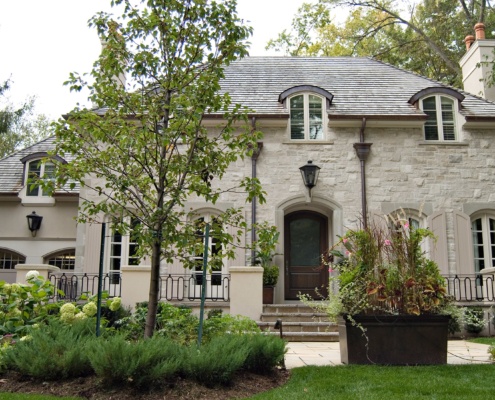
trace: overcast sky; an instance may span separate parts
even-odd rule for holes
[[[71,92],[62,84],[74,70],[80,73],[89,72],[100,51],[100,43],[95,30],[88,28],[87,22],[97,11],[110,10],[109,0],[0,0],[0,83],[11,77],[13,84],[10,95],[12,101],[18,102],[32,95],[36,96],[36,112],[45,114],[54,119],[71,110],[78,103],[87,104],[86,99]],[[284,29],[289,28],[293,16],[304,0],[238,0],[238,12],[240,17],[249,21],[254,30],[250,55],[270,55],[264,49],[266,42]]]

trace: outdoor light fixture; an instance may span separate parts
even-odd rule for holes
[[[311,189],[316,186],[316,184],[318,179],[319,171],[321,168],[316,165],[313,164],[311,160],[309,160],[306,165],[303,166],[299,168],[301,172],[302,177],[304,184],[309,190],[310,196],[311,194]]]
[[[34,210],[32,213],[26,216],[28,224],[29,230],[30,230],[33,237],[35,237],[37,232],[40,228],[43,217],[39,215],[38,216]]]

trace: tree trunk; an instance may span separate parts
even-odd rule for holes
[[[161,242],[158,237],[153,244],[151,260],[151,270],[150,283],[148,307],[144,335],[145,338],[151,338],[153,335],[156,323],[157,312],[159,292],[160,258],[161,246]]]

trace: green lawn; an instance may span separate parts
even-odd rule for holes
[[[477,338],[472,338],[467,340],[470,342],[478,343],[482,344],[491,345],[495,346],[495,337],[479,337]]]
[[[454,365],[440,366],[406,367],[366,366],[305,367],[293,369],[291,378],[287,385],[250,398],[260,400],[308,400],[330,399],[335,400],[354,400],[421,399],[450,400],[455,399],[484,400],[494,398],[495,388],[495,380],[491,379],[495,370],[495,365],[486,364],[476,365]],[[0,400],[60,400],[61,398],[42,396],[0,393]]]
[[[495,370],[495,365],[465,365],[459,366],[449,365],[447,366],[400,367],[368,366],[305,367],[292,369],[292,376],[288,384],[283,387],[252,397],[258,400],[273,400],[277,399],[290,400],[313,400],[324,399],[341,400],[346,399],[353,400],[364,399],[368,400],[401,399],[433,399],[438,400],[467,399],[471,400],[476,399],[484,400],[495,397],[495,380],[491,378]]]

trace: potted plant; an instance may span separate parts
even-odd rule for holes
[[[279,233],[274,226],[269,226],[266,222],[259,225],[257,229],[257,233],[258,239],[255,244],[255,257],[254,264],[259,265],[263,267],[263,304],[273,304],[274,300],[274,289],[278,281],[279,273],[279,267],[273,263],[273,258],[280,253],[275,253],[275,251],[279,237]]]
[[[447,294],[445,281],[435,263],[426,257],[421,243],[434,236],[430,230],[410,226],[408,219],[388,216],[379,224],[370,223],[363,229],[348,231],[324,258],[331,274],[329,296],[325,309],[332,319],[338,319],[342,362],[350,364],[445,364],[447,359],[448,316],[445,311],[451,302]]]

